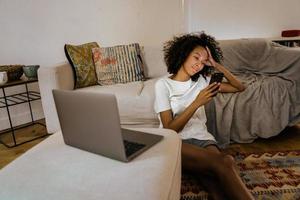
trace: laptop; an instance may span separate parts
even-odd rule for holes
[[[127,162],[131,160],[157,143],[162,140],[163,136],[126,129],[121,128],[118,108],[116,98],[114,94],[104,94],[62,90],[52,90],[54,99],[65,144],[84,150],[117,160]]]

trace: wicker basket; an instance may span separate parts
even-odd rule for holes
[[[0,68],[0,73],[1,71],[5,71],[7,72],[8,80],[9,81],[15,81],[20,79],[23,74],[23,66],[25,65],[1,65]]]

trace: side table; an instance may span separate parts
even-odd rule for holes
[[[0,136],[7,133],[11,133],[11,134],[13,141],[13,145],[8,144],[3,141],[0,138],[0,142],[4,145],[9,148],[17,146],[49,135],[48,133],[42,135],[37,137],[35,137],[29,140],[23,141],[19,143],[17,142],[15,132],[16,130],[20,129],[37,124],[45,127],[45,125],[41,123],[34,120],[32,111],[31,102],[34,101],[41,99],[39,92],[33,91],[29,91],[28,88],[28,84],[38,82],[37,78],[33,79],[23,79],[11,82],[5,83],[7,84],[0,85],[0,89],[1,88],[3,93],[3,97],[0,97],[0,108],[6,108],[10,126],[10,128],[0,131]],[[9,107],[17,105],[22,104],[24,103],[28,103],[29,108],[31,117],[31,122],[21,125],[17,126],[13,126],[11,116],[10,110]],[[24,85],[25,87],[25,92],[17,93],[10,95],[6,95],[5,89],[9,87],[17,86],[18,85]]]

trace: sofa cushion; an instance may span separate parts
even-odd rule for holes
[[[112,47],[98,48],[93,48],[93,57],[96,69],[96,70],[99,85],[110,85],[118,83],[126,83],[136,81],[144,80],[143,63],[141,57],[141,51],[138,43],[126,45],[120,45]]]
[[[64,47],[65,53],[67,58],[71,65],[74,72],[74,76],[75,82],[74,88],[80,88],[98,84],[97,83],[97,81],[94,64],[92,57],[92,53],[91,49],[97,47],[99,47],[97,43],[95,42],[91,42],[93,43],[88,43],[80,45],[74,45],[66,44]]]
[[[157,79],[151,79],[147,81],[141,81],[133,82],[125,84],[119,84],[104,86],[93,86],[81,89],[76,91],[92,92],[97,93],[111,93],[116,95],[122,125],[126,125],[131,126],[141,125],[149,127],[158,127],[159,123],[157,116],[153,109],[154,97],[154,84]]]

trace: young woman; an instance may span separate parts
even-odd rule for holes
[[[184,169],[193,173],[198,176],[205,188],[213,199],[223,199],[227,197],[236,200],[240,199],[245,200],[253,198],[242,181],[235,167],[234,159],[231,156],[221,153],[214,137],[207,131],[204,105],[210,101],[218,92],[242,92],[245,88],[243,85],[235,76],[219,63],[222,57],[222,53],[213,37],[202,32],[198,33],[188,34],[176,37],[166,43],[164,47],[164,58],[169,72],[172,76],[164,77],[157,81],[155,85],[155,103],[154,107],[159,116],[161,127],[174,130],[182,137],[182,165]],[[214,83],[209,85],[210,77],[210,68],[223,73],[228,82]]]

